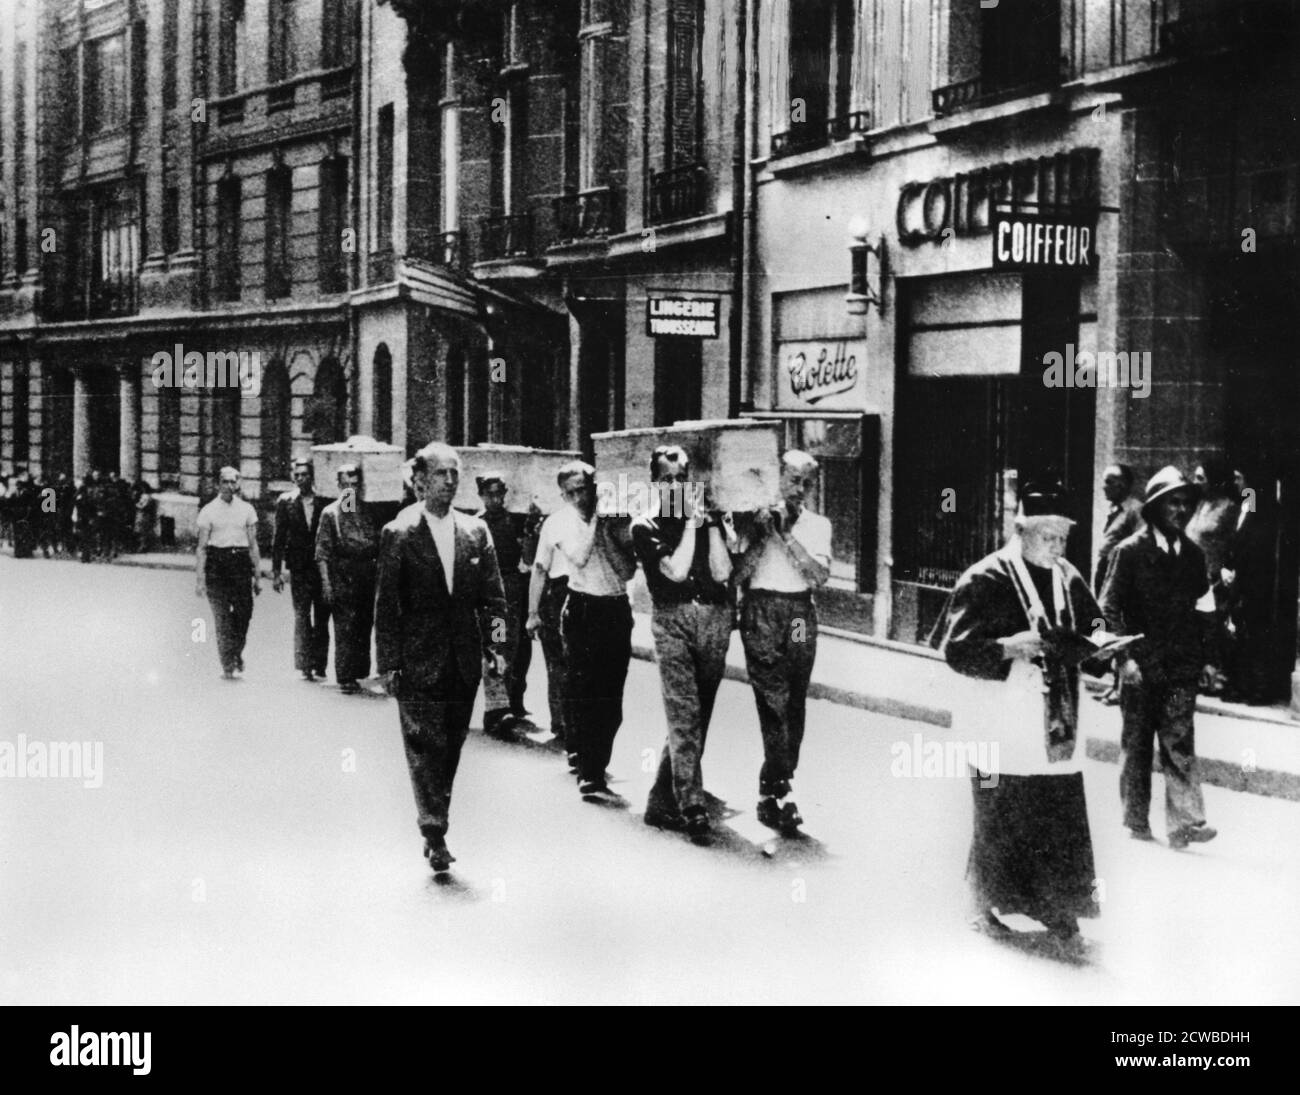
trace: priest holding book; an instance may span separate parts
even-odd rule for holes
[[[1063,556],[1073,522],[1067,515],[1067,501],[1060,488],[1025,485],[1011,541],[964,572],[954,591],[947,615],[942,651],[949,665],[968,680],[954,711],[954,734],[976,744],[997,744],[998,772],[971,772],[974,801],[974,832],[968,870],[979,915],[975,927],[1008,940],[1015,933],[1000,917],[1021,913],[1045,925],[1053,945],[1073,957],[1083,951],[1077,919],[1100,915],[1094,891],[1095,873],[1077,734],[1080,660],[1100,649],[1090,638],[1101,613],[1085,578]]]

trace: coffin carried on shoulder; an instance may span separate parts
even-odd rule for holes
[[[337,497],[337,475],[340,468],[349,464],[360,464],[362,471],[366,499],[371,502],[400,502],[403,498],[403,464],[405,459],[403,451],[395,446],[377,441],[371,437],[356,435],[344,442],[313,446],[312,453],[316,490],[324,497]]]
[[[565,463],[582,458],[579,452],[539,449],[522,446],[483,443],[475,446],[456,448],[462,460],[460,484],[453,506],[472,513],[481,508],[476,477],[489,472],[499,472],[507,485],[506,508],[512,512],[525,513],[534,500],[542,512],[549,515],[565,502],[556,481],[557,472]]]
[[[746,512],[776,505],[780,499],[780,423],[748,420],[679,421],[672,426],[593,434],[601,512],[636,514],[648,494],[650,482],[649,455],[660,445],[679,445],[691,456],[690,481],[707,485],[713,506],[724,511]]]

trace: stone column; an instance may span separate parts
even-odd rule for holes
[[[85,476],[91,468],[91,430],[89,408],[90,392],[84,365],[73,368],[74,389],[73,395],[73,473],[75,478],[79,479]]]
[[[138,363],[134,361],[118,366],[119,386],[119,475],[132,484],[140,478],[140,433],[141,419],[138,384],[140,371]]]

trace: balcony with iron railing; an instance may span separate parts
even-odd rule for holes
[[[814,150],[835,142],[841,142],[867,132],[870,127],[870,114],[865,111],[854,111],[825,121],[794,123],[789,130],[773,134],[771,145],[771,157],[776,158]]]
[[[562,195],[552,200],[556,226],[556,244],[564,244],[604,238],[621,229],[622,218],[618,191],[608,185]]]
[[[123,317],[137,314],[139,295],[138,277],[133,273],[95,281],[89,285],[79,284],[65,285],[62,291],[52,295],[44,310],[46,319],[51,322],[72,322]]]
[[[704,215],[707,197],[708,171],[704,165],[696,163],[651,173],[649,183],[649,209],[647,224],[658,225]]]
[[[1050,90],[1060,85],[1068,77],[1071,65],[1068,58],[1062,57],[1024,64],[1013,79],[994,79],[985,73],[931,90],[932,110],[937,117],[942,117],[964,109],[1009,101]]]
[[[479,218],[480,236],[478,261],[495,261],[534,256],[534,218],[530,212],[514,214],[500,214]]]

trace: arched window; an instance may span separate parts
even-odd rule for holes
[[[376,349],[374,357],[373,396],[374,400],[373,419],[373,435],[376,440],[392,443],[392,407],[393,389],[392,356],[386,344],[382,343]]]
[[[292,406],[290,386],[287,370],[282,360],[277,358],[271,361],[264,374],[261,387],[262,465],[264,479],[288,479],[291,474],[292,444]]]
[[[346,380],[337,359],[331,356],[324,359],[317,370],[310,410],[308,428],[314,444],[326,444],[347,440],[347,391]]]

